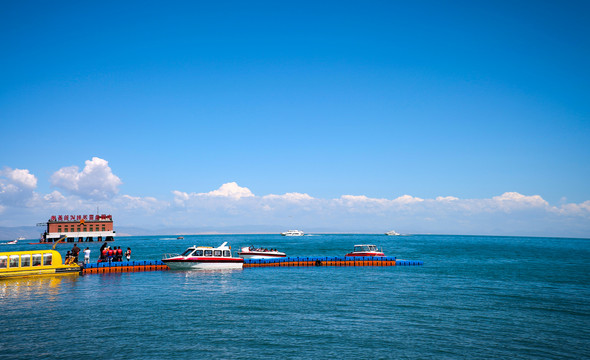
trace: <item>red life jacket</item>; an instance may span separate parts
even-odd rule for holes
[[[107,255],[107,250],[105,247],[102,251],[103,258],[104,257],[108,256]]]
[[[113,256],[113,251],[114,250],[110,249],[108,251],[108,256],[111,257]]]
[[[121,255],[122,257],[122,249],[118,248],[120,249],[117,249],[117,255]]]

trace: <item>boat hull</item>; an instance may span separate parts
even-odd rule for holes
[[[244,259],[262,259],[281,258],[286,257],[286,253],[274,252],[270,253],[266,252],[238,252],[238,256]]]
[[[81,270],[80,266],[74,266],[70,267],[63,267],[40,269],[33,269],[10,271],[0,271],[0,279],[18,277],[25,277],[48,276],[75,275],[79,275]]]
[[[171,258],[161,260],[172,270],[205,270],[228,269],[243,269],[243,258]]]
[[[385,255],[384,253],[380,252],[356,252],[358,253],[352,252],[354,253],[349,253],[344,256],[349,257],[384,257]]]

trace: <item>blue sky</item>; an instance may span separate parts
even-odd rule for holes
[[[50,215],[100,204],[128,225],[152,224],[169,217],[160,225],[174,226],[177,216],[200,217],[194,225],[245,225],[272,222],[280,225],[321,226],[310,220],[327,216],[323,227],[336,230],[354,222],[349,231],[404,229],[408,232],[475,233],[479,228],[492,233],[502,229],[519,234],[538,233],[539,222],[577,230],[552,229],[551,235],[590,236],[590,118],[589,33],[590,5],[586,2],[411,2],[337,2],[124,2],[81,3],[77,2],[16,2],[0,4],[0,183],[0,226],[31,224]],[[507,221],[491,217],[478,218],[466,210],[457,216],[456,207],[437,204],[438,196],[483,203],[513,192],[512,202],[541,205],[544,216],[521,213],[522,222],[491,227],[490,222]],[[313,204],[291,204],[288,210],[271,207],[272,217],[260,210],[269,204],[246,205],[243,200],[273,195],[306,194]],[[376,208],[360,210],[368,201],[398,199],[405,195],[435,203],[436,210]],[[204,196],[234,182],[224,195],[247,189],[253,196],[215,196],[218,201],[233,199],[230,205],[209,204],[219,210],[216,218],[207,218]],[[125,204],[125,200],[151,198],[159,205],[142,212],[150,206]],[[355,205],[336,207],[332,202],[348,195],[357,196]],[[67,179],[54,174],[75,165],[79,176],[70,171]],[[88,160],[95,175],[81,178]],[[181,204],[177,192],[195,195]],[[252,216],[233,214],[227,209],[239,209]],[[492,215],[509,214],[500,205]],[[56,190],[63,198],[44,199]]]

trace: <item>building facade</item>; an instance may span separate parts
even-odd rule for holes
[[[103,215],[53,215],[47,222],[47,227],[45,232],[42,237],[42,242],[47,242],[51,243],[56,241],[65,236],[69,242],[113,241],[115,234],[112,217],[111,215],[101,214]]]

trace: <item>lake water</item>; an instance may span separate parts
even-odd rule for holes
[[[235,271],[179,272],[168,271],[4,280],[0,281],[1,327],[0,358],[20,359],[41,358],[55,359],[72,358],[98,359],[279,358],[319,359],[346,358],[423,358],[450,359],[465,358],[590,359],[590,239],[419,235],[401,236],[369,235],[323,235],[299,237],[283,237],[276,235],[202,235],[177,240],[175,236],[119,237],[112,245],[131,247],[133,260],[161,259],[163,253],[179,253],[192,244],[216,246],[227,240],[234,250],[249,245],[277,248],[291,256],[343,256],[356,244],[366,243],[379,245],[388,256],[424,261],[424,267],[349,267],[249,268]],[[1,251],[33,249],[39,245],[2,246]],[[99,244],[91,244],[92,260],[97,260]],[[58,245],[60,253],[70,249],[71,245]]]

